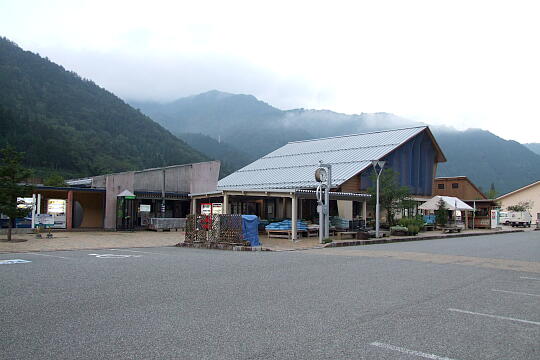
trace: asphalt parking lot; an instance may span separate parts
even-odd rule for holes
[[[94,359],[98,358],[141,359],[197,358],[205,359],[540,359],[540,231],[512,234],[303,251],[250,253],[165,247],[155,248],[0,254],[0,286],[1,298],[0,359]]]

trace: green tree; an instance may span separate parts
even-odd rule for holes
[[[490,188],[486,195],[488,199],[494,199],[496,198],[498,193],[497,192],[495,188],[495,187],[494,183],[491,183]]]
[[[7,240],[11,242],[12,236],[12,224],[15,218],[25,216],[29,210],[19,208],[17,198],[27,196],[31,193],[31,187],[23,184],[32,173],[21,165],[23,154],[18,152],[12,146],[8,146],[0,150],[0,212],[9,218],[8,227]]]
[[[438,208],[439,209],[435,210],[436,216],[436,223],[441,226],[445,226],[447,224],[448,218],[448,209],[447,209],[445,201],[441,198],[438,203]]]
[[[391,169],[386,169],[381,173],[380,178],[379,201],[381,209],[386,210],[388,222],[390,226],[394,226],[396,224],[395,217],[396,212],[402,208],[402,202],[410,197],[410,189],[406,186],[400,186],[398,179],[398,173]],[[366,190],[372,196],[370,201],[372,205],[376,205],[376,175],[374,172],[371,178],[373,185]]]
[[[44,180],[44,185],[49,186],[61,187],[66,186],[65,180],[63,176],[57,173],[53,173],[45,179]]]
[[[530,211],[535,203],[531,201],[522,201],[517,204],[508,206],[507,209],[508,211],[521,212],[526,211]]]

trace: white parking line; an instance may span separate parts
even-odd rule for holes
[[[425,353],[396,346],[388,344],[377,342],[371,342],[370,345],[379,347],[385,349],[400,352],[400,353],[412,355],[428,359],[441,360],[454,360],[447,357],[444,357],[432,354]]]
[[[447,310],[455,312],[458,312],[468,314],[476,315],[494,318],[503,320],[507,320],[512,321],[524,323],[536,325],[540,326],[540,322],[525,320],[508,317],[489,314],[480,313],[463,310],[458,309],[448,308]]]
[[[524,295],[536,297],[540,297],[540,294],[535,294],[520,292],[504,290],[496,289],[492,289],[492,291],[499,292],[514,294],[519,295]]]
[[[133,250],[121,249],[109,249],[107,250],[120,251],[125,251],[129,252],[144,253],[148,254],[163,255],[168,256],[169,254],[156,253],[152,252],[140,251]]]
[[[519,278],[521,278],[521,279],[536,280],[540,281],[540,278],[529,277],[523,276]]]
[[[29,254],[41,256],[53,257],[65,259],[69,259],[70,258],[55,255],[51,255],[38,253],[32,253],[30,252],[25,254]]]

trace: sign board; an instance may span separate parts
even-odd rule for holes
[[[37,214],[35,220],[35,224],[38,225],[53,226],[55,222],[54,216],[51,214]]]
[[[497,227],[498,225],[498,211],[496,210],[491,210],[490,216],[491,220],[491,228],[493,229]]]
[[[47,206],[47,213],[50,214],[65,214],[66,210],[66,200],[62,199],[48,199]]]
[[[139,210],[141,212],[150,212],[151,210],[151,205],[141,204],[140,203]]]
[[[214,215],[218,215],[222,214],[222,203],[212,203],[212,214]]]
[[[212,214],[212,204],[210,203],[204,203],[202,204],[201,205],[201,213],[202,215],[206,215],[208,216]]]
[[[22,209],[28,209],[29,211],[33,208],[34,202],[33,203],[33,198],[24,198],[18,197],[17,200],[17,208]]]

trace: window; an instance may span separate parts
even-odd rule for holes
[[[457,183],[452,183],[452,188],[455,189],[459,188],[459,184]]]
[[[445,187],[444,183],[439,183],[438,185],[438,189],[445,189]]]

